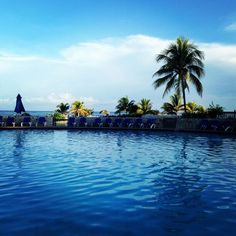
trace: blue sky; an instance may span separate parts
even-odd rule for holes
[[[192,88],[187,100],[193,100],[207,106],[212,100],[222,105],[228,110],[236,109],[236,2],[232,0],[207,0],[203,1],[171,0],[164,1],[152,0],[121,0],[117,1],[107,0],[52,0],[48,1],[16,0],[4,0],[0,4],[0,109],[13,109],[15,97],[18,92],[22,94],[27,110],[33,110],[41,109],[46,110],[53,109],[58,101],[70,102],[76,99],[84,100],[87,105],[98,110],[104,108],[113,110],[119,97],[128,95],[137,101],[144,97],[151,99],[155,107],[159,109],[161,104],[169,98],[162,98],[163,89],[154,90],[152,86],[152,74],[159,68],[154,59],[157,53],[161,52],[171,41],[182,35],[196,43],[206,53],[206,76],[202,79],[205,90],[202,98],[198,97]]]

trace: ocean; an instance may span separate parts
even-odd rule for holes
[[[53,111],[25,111],[28,113],[33,116],[48,116],[53,114],[55,112]],[[0,115],[3,116],[13,116],[17,114],[13,111],[5,110],[0,110]],[[93,116],[100,116],[101,114],[97,111],[96,110],[93,114]],[[114,112],[110,112],[110,115],[115,115],[115,113]]]

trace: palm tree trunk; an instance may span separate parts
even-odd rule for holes
[[[184,80],[183,76],[181,80],[182,82],[182,90],[183,96],[184,108],[185,114],[187,112],[186,105],[186,100],[185,89]]]
[[[184,110],[186,114],[187,111],[186,106],[186,102],[185,89],[183,89],[183,96],[184,106]]]

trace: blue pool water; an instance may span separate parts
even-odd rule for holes
[[[15,131],[0,131],[0,235],[22,235],[26,236],[41,235],[140,235],[234,235],[236,227],[236,137],[175,133],[113,132],[75,131],[29,131],[17,130]]]

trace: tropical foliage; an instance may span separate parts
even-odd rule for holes
[[[143,115],[152,113],[152,104],[150,100],[149,99],[145,99],[143,98],[137,105],[138,109],[137,110],[137,114],[139,114]]]
[[[163,98],[170,90],[174,89],[177,94],[180,95],[182,94],[185,112],[187,111],[186,102],[186,88],[189,92],[189,87],[188,83],[191,82],[195,87],[199,95],[202,96],[203,88],[200,80],[204,73],[204,65],[203,63],[204,55],[202,51],[198,50],[197,46],[191,43],[186,39],[182,37],[178,37],[176,42],[169,45],[169,47],[156,57],[156,61],[164,63],[159,70],[155,72],[153,76],[158,78],[153,82],[155,89],[156,89],[165,84],[167,84],[163,94]]]
[[[69,108],[70,107],[68,103],[61,103],[57,105],[57,110],[55,111],[62,114],[66,114],[68,112]]]
[[[56,111],[53,115],[54,120],[62,120],[66,119],[66,115],[62,113],[57,112]]]
[[[164,111],[164,113],[171,114],[177,114],[178,112],[183,110],[183,107],[182,100],[180,96],[181,95],[175,94],[170,97],[170,102],[167,102],[163,104],[162,108]]]
[[[194,102],[189,102],[188,104],[187,102],[186,109],[187,107],[187,112],[192,113],[205,113],[206,111],[206,110],[202,105],[198,105]]]
[[[187,118],[215,118],[218,116],[222,115],[224,111],[224,108],[218,104],[214,105],[213,101],[206,110],[204,107],[193,102],[187,104],[187,112],[182,115],[182,117]]]
[[[218,104],[214,105],[213,101],[209,106],[209,108],[207,110],[208,116],[212,118],[214,118],[223,114],[224,110],[224,108]]]
[[[86,108],[83,102],[77,101],[75,101],[72,105],[72,107],[70,111],[72,113],[76,116],[88,116],[92,114],[93,112],[93,110]]]
[[[116,114],[118,114],[125,113],[126,115],[131,113],[135,113],[137,110],[137,106],[135,105],[135,101],[133,100],[130,101],[128,97],[126,96],[127,97],[123,97],[118,100],[118,105],[116,107],[117,111],[116,109]]]

